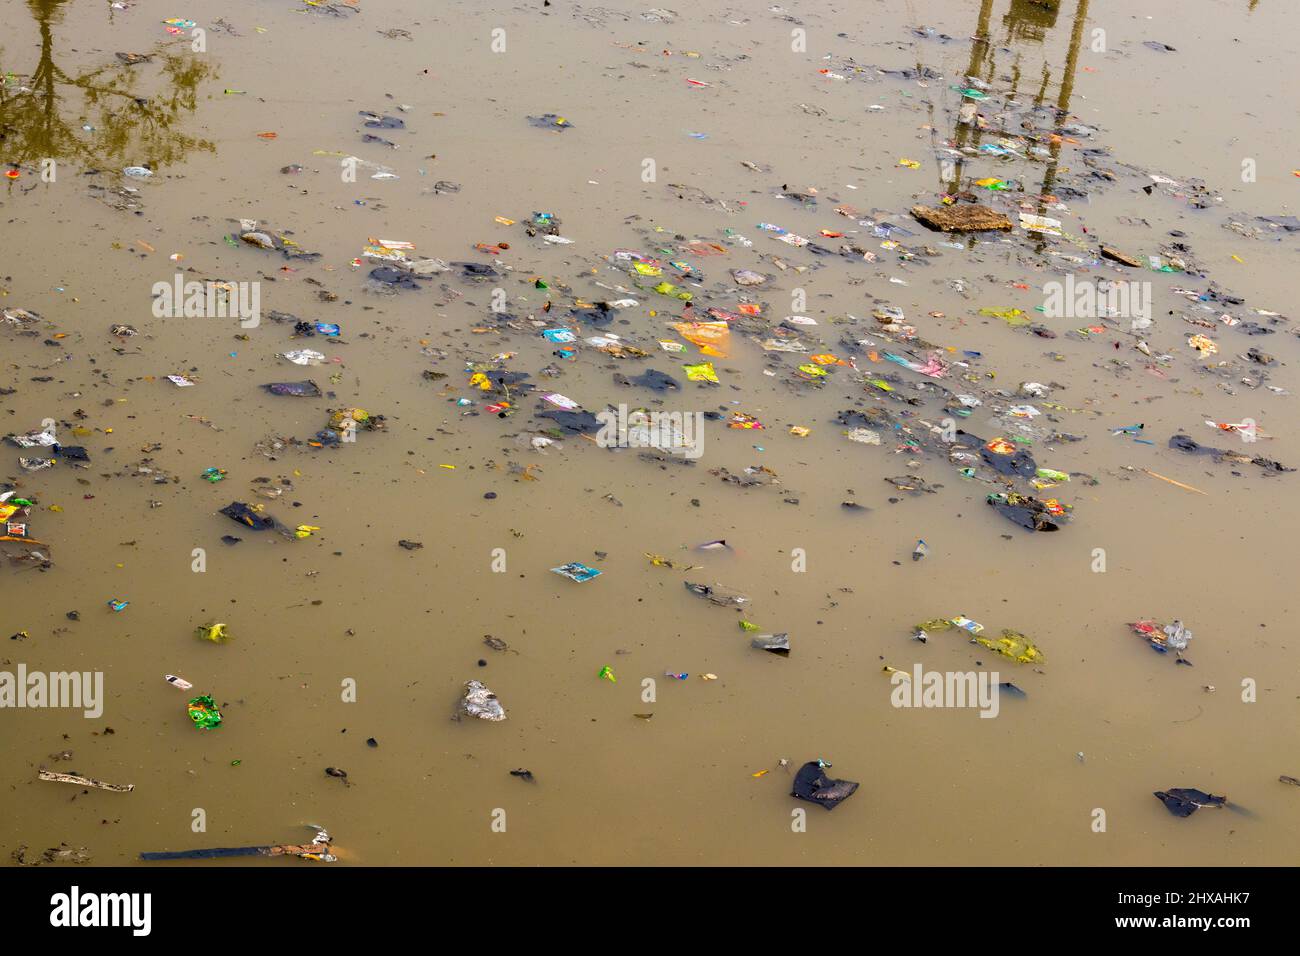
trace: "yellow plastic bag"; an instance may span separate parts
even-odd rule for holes
[[[196,635],[201,639],[216,643],[225,643],[230,639],[226,623],[215,623],[208,625],[202,625],[196,628]]]
[[[1008,629],[1003,629],[999,638],[991,639],[984,637],[975,637],[975,642],[1003,656],[1021,663],[1044,663],[1043,654],[1032,641],[1021,633]]]
[[[693,365],[684,365],[683,368],[687,375],[688,380],[698,382],[706,382],[719,383],[719,380],[712,364],[707,362]]]

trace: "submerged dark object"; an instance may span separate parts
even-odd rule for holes
[[[552,130],[561,130],[569,128],[573,125],[566,119],[554,113],[547,113],[537,116],[528,116],[527,120],[529,124],[537,128]]]
[[[1153,795],[1161,800],[1169,811],[1176,816],[1181,817],[1189,816],[1201,807],[1211,807],[1216,808],[1223,807],[1226,803],[1226,797],[1212,795],[1193,788],[1171,788],[1169,792],[1156,791]]]
[[[297,397],[320,397],[322,392],[315,382],[310,380],[295,382],[285,382],[265,384],[261,386],[274,395]]]
[[[822,763],[818,761],[809,761],[802,766],[795,777],[791,796],[821,805],[830,810],[853,794],[861,784],[855,782],[830,778],[824,772]]]
[[[396,288],[420,290],[421,286],[410,274],[389,266],[373,268],[367,277],[376,282]]]
[[[679,381],[666,373],[653,369],[647,369],[643,374],[625,380],[628,384],[644,387],[656,391],[680,390],[681,386]]]
[[[530,782],[535,782],[535,779],[531,771],[526,769],[515,769],[510,771],[510,775],[523,779]]]
[[[700,583],[683,582],[686,589],[697,596],[706,597],[713,605],[728,607],[739,607],[749,602],[749,598],[743,594],[733,589],[720,584],[708,585]]]
[[[996,453],[986,447],[981,449],[981,459],[1000,474],[1007,476],[1034,477],[1037,469],[1036,461],[1026,449],[1018,449],[1010,455]]]
[[[1176,434],[1170,438],[1168,444],[1170,448],[1193,454],[1221,454],[1220,450],[1202,445],[1190,437],[1184,434]]]
[[[929,228],[938,231],[947,232],[1010,231],[1013,227],[1013,223],[1007,216],[988,207],[976,204],[956,204],[949,206],[928,207],[919,205],[911,207],[911,215]]]
[[[604,423],[593,414],[586,411],[574,411],[555,409],[539,412],[539,417],[550,419],[554,421],[562,428],[568,431],[578,433],[591,433],[599,431],[604,427]]]
[[[366,118],[365,127],[370,128],[397,129],[405,129],[405,122],[399,118],[391,116],[378,114],[368,111],[360,111],[359,115]]]
[[[489,264],[475,262],[453,261],[448,265],[462,269],[462,276],[470,278],[479,277],[484,278],[495,277],[501,274]]]
[[[328,832],[316,825],[308,824],[310,828],[316,831],[316,835],[309,844],[295,845],[290,844],[153,852],[141,852],[140,860],[206,859],[254,855],[267,856],[293,856],[323,862],[333,862],[338,859],[330,852],[332,839]]]
[[[956,434],[965,442],[969,441],[980,446],[981,460],[1000,474],[1010,477],[1017,476],[1031,478],[1035,476],[1037,468],[1036,462],[1029,451],[1022,447],[1018,447],[1005,439],[999,438],[991,442],[977,436],[967,431],[959,429]]]
[[[1216,462],[1227,461],[1241,463],[1248,462],[1269,471],[1285,472],[1295,472],[1295,468],[1286,466],[1276,461],[1260,456],[1250,457],[1234,451],[1200,444],[1188,435],[1180,433],[1172,436],[1168,443],[1170,448],[1190,454],[1213,456]]]
[[[755,648],[783,656],[788,656],[791,651],[788,633],[781,633],[773,635],[761,635],[752,639],[751,646]]]
[[[1281,228],[1288,232],[1300,231],[1300,218],[1293,216],[1258,216],[1257,219],[1264,221]]]

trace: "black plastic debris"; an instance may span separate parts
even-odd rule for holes
[[[1282,473],[1294,472],[1296,469],[1262,456],[1250,457],[1235,451],[1200,444],[1188,435],[1179,433],[1171,437],[1168,443],[1169,447],[1189,454],[1212,456],[1216,462],[1224,461],[1244,463],[1248,462],[1269,471],[1274,471]]]
[[[1000,474],[1007,476],[1034,477],[1036,473],[1037,467],[1035,460],[1027,450],[1020,448],[1010,455],[997,453],[984,446],[980,453],[982,460]]]
[[[297,382],[266,383],[262,387],[272,394],[281,396],[298,397],[308,397],[312,398],[320,397],[323,393],[313,380],[305,380]]]
[[[1154,796],[1161,800],[1169,811],[1174,815],[1180,817],[1188,817],[1198,809],[1204,807],[1220,808],[1226,804],[1226,797],[1212,795],[1196,789],[1188,788],[1173,788],[1167,792],[1160,791],[1154,792]]]
[[[604,327],[610,325],[614,319],[615,313],[607,307],[604,309],[596,308],[570,310],[570,318],[598,327]]]
[[[449,265],[460,269],[464,278],[492,278],[501,275],[496,269],[484,263],[459,261],[451,261]]]
[[[1169,439],[1169,447],[1191,454],[1217,454],[1218,450],[1210,447],[1201,445],[1189,436],[1182,434],[1176,434]]]
[[[788,656],[791,651],[788,633],[782,633],[773,635],[759,635],[751,640],[752,647],[782,656]]]
[[[517,371],[510,371],[502,369],[496,369],[484,372],[484,377],[490,382],[493,391],[502,391],[511,390],[515,391],[530,390],[534,387],[526,382],[530,377],[529,373]]]
[[[421,289],[419,283],[407,272],[388,266],[381,266],[370,271],[368,278],[376,282],[394,289],[412,289],[417,290]]]
[[[247,504],[236,501],[220,510],[220,513],[256,531],[276,529],[276,522],[274,518],[260,513]]]
[[[604,423],[593,414],[586,411],[574,411],[554,409],[549,409],[539,413],[539,417],[551,419],[557,423],[561,428],[574,433],[595,433],[605,427]]]
[[[678,380],[667,374],[654,369],[648,369],[640,375],[626,379],[629,384],[644,387],[659,392],[674,390],[679,390],[681,386]]]
[[[995,493],[987,496],[987,503],[1009,520],[1030,531],[1055,532],[1069,519],[1068,514],[1051,509],[1047,504],[1034,497],[1015,493]]]
[[[849,797],[859,788],[860,784],[856,782],[830,778],[824,773],[822,761],[809,761],[802,766],[795,777],[791,796],[820,805],[830,810]]]

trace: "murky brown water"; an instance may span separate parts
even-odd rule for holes
[[[936,198],[968,68],[988,84],[992,117],[1010,92],[1064,106],[1112,153],[1101,165],[1205,182],[1214,201],[1204,211],[1126,171],[1114,185],[1085,178],[1078,149],[1066,143],[1056,178],[1092,192],[1053,213],[1079,241],[1050,247],[1092,261],[1093,237],[1145,258],[1180,229],[1204,273],[1254,308],[1288,313],[1296,239],[1242,235],[1224,223],[1293,213],[1297,92],[1281,75],[1297,51],[1292,9],[1275,2],[1064,2],[1055,17],[1023,2],[728,4],[706,0],[652,22],[641,4],[371,3],[336,16],[286,0],[223,3],[227,32],[174,2],[5,1],[5,159],[26,164],[3,194],[5,307],[36,310],[48,321],[34,338],[1,327],[4,432],[64,421],[93,464],[24,474],[10,445],[2,473],[38,502],[31,530],[53,550],[51,570],[0,570],[4,603],[2,669],[104,671],[106,704],[100,721],[59,710],[3,710],[0,843],[86,846],[99,864],[131,862],[139,851],[299,840],[302,822],[326,824],[348,859],[369,864],[1281,864],[1294,860],[1300,795],[1276,777],[1299,774],[1292,556],[1294,476],[1179,454],[1164,445],[1175,432],[1227,448],[1238,441],[1202,424],[1254,419],[1275,438],[1245,450],[1296,464],[1294,397],[1239,381],[1262,370],[1235,358],[1253,345],[1278,356],[1266,384],[1296,390],[1290,322],[1268,337],[1184,324],[1194,307],[1169,288],[1206,289],[1206,278],[1096,265],[1078,272],[1152,282],[1155,324],[1143,337],[1174,361],[1156,378],[1127,334],[1039,339],[977,310],[1020,308],[1062,333],[1090,322],[1035,315],[1053,271],[1023,235],[956,250],[906,217],[908,206]],[[709,423],[701,462],[662,468],[570,435],[543,457],[516,441],[542,427],[527,396],[514,419],[464,415],[469,362],[512,351],[506,366],[593,409],[654,399],[611,378],[702,359],[659,352],[675,301],[647,292],[610,328],[654,354],[622,362],[588,348],[553,381],[537,375],[556,347],[524,332],[475,334],[499,285],[516,315],[540,314],[543,275],[559,307],[632,280],[599,258],[625,248],[652,255],[676,234],[721,242],[728,228],[754,242],[693,262],[708,275],[696,302],[733,310],[740,299],[725,270],[752,268],[774,277],[752,297],[772,324],[789,315],[791,290],[804,287],[826,353],[866,336],[884,350],[871,309],[897,305],[927,341],[979,353],[976,382],[941,381],[958,392],[1055,381],[1056,427],[1087,440],[1034,448],[1039,465],[1096,476],[1049,491],[1075,506],[1075,520],[1058,535],[1028,534],[1000,519],[946,460],[846,442],[836,411],[882,404],[844,367],[820,391],[792,381],[794,362],[735,332],[718,388],[666,395],[664,408],[753,413],[763,432]],[[188,277],[260,282],[262,307],[343,326],[343,341],[298,340],[269,319],[245,333],[230,319],[154,319],[150,288],[176,274],[175,252]],[[472,244],[510,242],[505,280],[375,295],[351,263],[370,237],[413,241],[421,254],[489,263]],[[895,710],[882,665],[996,669],[1029,693],[986,721],[970,710]],[[1047,657],[1041,668],[1006,661],[947,632],[923,646],[908,639],[917,620],[955,614],[1033,635]],[[832,815],[810,807],[807,833],[792,833],[788,770],[820,756],[863,788]],[[344,404],[388,416],[388,430],[331,450],[289,449],[270,462],[253,448],[267,434],[307,438]],[[242,531],[215,511],[235,499],[251,501],[258,476],[293,481],[270,514],[323,529],[302,542]],[[792,637],[788,660],[752,650],[737,615],[686,593],[682,580],[722,581],[753,596],[745,618]],[[907,226],[941,255],[908,264],[833,207],[844,202]],[[324,257],[306,264],[222,241],[241,217],[266,221]],[[1224,793],[1255,815],[1171,817],[1150,794],[1177,785]],[[866,264],[775,244],[759,221],[811,236],[841,230],[880,257]],[[1182,618],[1196,633],[1184,668],[1144,647],[1125,621]],[[506,723],[448,720],[466,679],[483,679],[506,706]],[[197,732],[164,674],[180,674],[222,704],[224,726]],[[1043,193],[1044,165],[984,156],[966,162],[962,181],[995,175]],[[39,766],[135,785],[132,794],[90,792],[35,780]],[[389,165],[401,179],[341,181],[338,153]],[[554,211],[572,245],[552,246],[521,231],[532,211]],[[256,385],[312,377],[336,398],[274,398]],[[708,471],[768,466],[782,484],[742,490]],[[864,66],[940,70],[930,82],[845,72],[847,57]],[[91,184],[139,188],[141,214],[101,202]],[[944,486],[936,495],[902,496],[881,479],[913,473]],[[206,52],[164,32],[167,17],[199,19]],[[181,481],[163,486],[120,474],[146,456]],[[315,347],[342,364],[300,370],[275,355]],[[546,570],[576,559],[605,572],[580,586]],[[407,130],[363,130],[359,109],[401,116]],[[219,647],[194,639],[195,626],[224,621],[235,639]],[[1220,355],[1200,363],[1185,338],[1201,331],[1220,343]],[[554,111],[573,124],[560,134],[531,128],[524,117]],[[776,196],[783,184],[820,193],[812,210]],[[668,183],[697,186],[726,207],[680,198]],[[991,438],[987,401],[964,426]],[[158,52],[153,62],[124,67],[115,51]],[[1151,446],[1109,433],[1140,421]],[[1192,493],[1128,468],[1145,468],[1205,491]],[[117,173],[142,162],[157,170],[143,183]],[[56,183],[40,183],[38,161],[58,159]],[[940,403],[928,398],[914,415],[937,423]],[[735,552],[683,550],[722,537]],[[518,654],[486,649],[483,635],[503,637]],[[1196,368],[1222,359],[1238,371],[1213,376]],[[142,334],[120,342],[107,331],[121,321]],[[702,570],[652,567],[646,552]],[[209,465],[229,470],[217,486],[198,477]],[[793,29],[807,30],[807,53],[791,52]],[[924,562],[908,559],[918,536],[932,548]],[[1258,702],[1241,702],[1244,678],[1258,682]],[[817,269],[783,272],[759,255]],[[401,147],[360,143],[364,131]]]

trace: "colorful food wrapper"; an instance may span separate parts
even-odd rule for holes
[[[210,695],[203,695],[190,700],[188,704],[188,712],[191,719],[197,729],[211,729],[219,726],[222,721],[222,716]]]
[[[601,574],[601,571],[578,562],[572,562],[549,570],[556,573],[580,583],[585,582]]]

